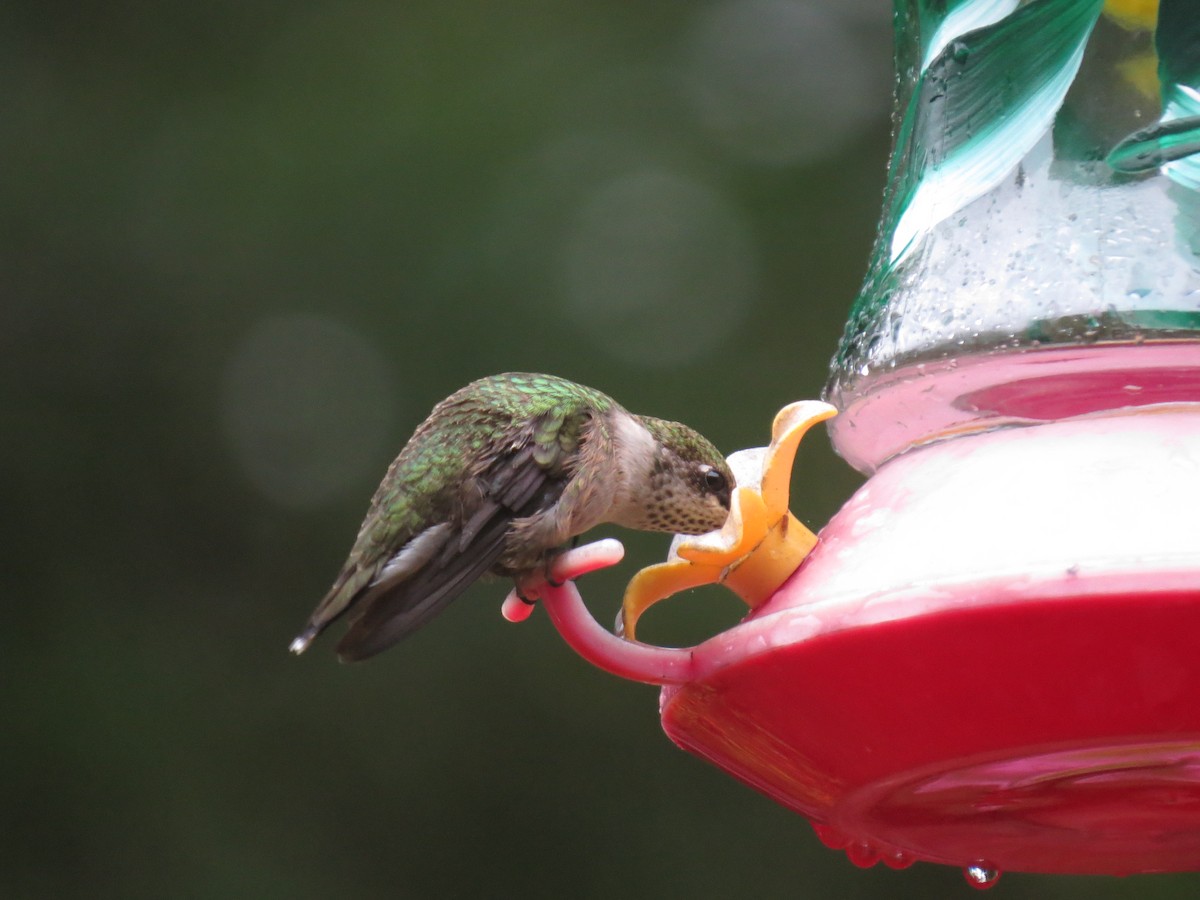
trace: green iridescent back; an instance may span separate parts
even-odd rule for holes
[[[405,542],[430,522],[452,518],[458,487],[469,477],[471,465],[488,454],[488,447],[503,447],[535,423],[536,460],[552,469],[576,448],[582,411],[606,412],[618,404],[601,392],[558,377],[539,374],[508,373],[490,376],[467,385],[437,405],[393,463],[372,500],[362,531],[369,532],[369,542],[363,547],[361,537],[355,549],[394,547]]]

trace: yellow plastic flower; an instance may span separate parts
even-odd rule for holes
[[[722,529],[706,535],[678,537],[667,562],[643,568],[631,579],[624,596],[621,619],[623,636],[634,641],[637,621],[650,606],[680,591],[711,583],[724,583],[754,609],[774,593],[795,570],[816,544],[817,537],[788,511],[791,473],[800,440],[812,426],[837,414],[833,406],[817,401],[800,401],[783,408],[773,420],[771,446],[732,455],[730,461],[738,482],[732,497],[730,514]]]

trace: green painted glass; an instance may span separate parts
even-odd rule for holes
[[[970,430],[1149,403],[1200,401],[1200,249],[1200,0],[1108,0],[896,0],[896,129],[883,215],[870,266],[833,365],[826,396],[844,411],[833,431],[839,451],[864,471],[919,443]],[[1026,383],[1036,376],[1056,375],[1057,381]],[[1069,389],[1079,402],[1062,400]]]

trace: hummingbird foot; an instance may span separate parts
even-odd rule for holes
[[[517,581],[502,605],[502,614],[509,622],[522,622],[530,616],[538,600],[546,596],[543,591],[557,592],[570,582],[587,573],[617,564],[623,556],[624,550],[620,542],[613,539],[606,539],[558,553],[548,560],[546,565],[529,576]]]
[[[578,548],[580,536],[576,534],[568,545],[548,550],[544,554],[541,572],[544,582],[554,588],[561,588],[572,578],[568,577],[556,578],[554,572],[556,564],[567,554]]]

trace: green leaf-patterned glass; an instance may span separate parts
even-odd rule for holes
[[[833,365],[826,396],[844,412],[832,428],[839,451],[864,472],[914,445],[969,431],[1156,404],[1200,401],[1200,0],[939,0],[897,0],[896,130],[883,216],[867,274]]]

